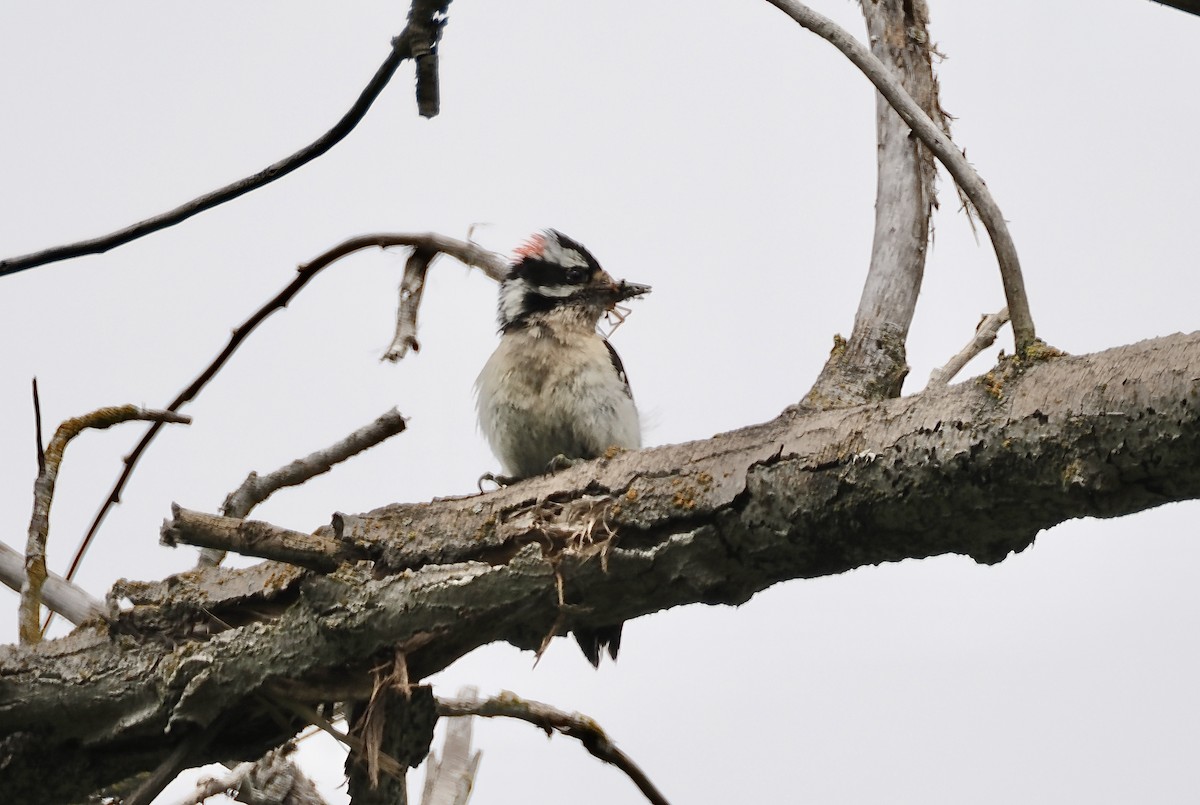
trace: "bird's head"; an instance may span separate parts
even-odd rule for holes
[[[501,285],[499,299],[499,321],[502,332],[523,326],[535,317],[556,311],[571,310],[590,320],[593,327],[603,314],[622,301],[650,292],[650,286],[614,280],[599,264],[590,252],[576,241],[552,229],[532,236],[516,250],[513,264]]]

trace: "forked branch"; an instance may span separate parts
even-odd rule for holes
[[[105,429],[117,424],[132,420],[147,420],[160,424],[165,422],[188,423],[190,418],[167,411],[147,410],[131,405],[98,409],[88,414],[67,420],[60,425],[45,451],[43,465],[34,485],[34,502],[28,533],[25,557],[25,582],[22,586],[19,608],[19,633],[22,644],[37,643],[41,635],[39,616],[42,603],[42,589],[47,579],[46,556],[45,552],[49,528],[49,516],[58,474],[66,447],[72,439],[86,429]]]
[[[947,169],[975,207],[991,239],[998,261],[1014,331],[1017,353],[1022,354],[1034,343],[1036,336],[1016,249],[1000,209],[983,181],[959,149],[909,94],[883,63],[844,29],[796,0],[767,0],[796,22],[831,43],[864,73],[918,137]]]

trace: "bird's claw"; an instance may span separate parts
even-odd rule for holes
[[[477,482],[478,489],[481,493],[485,492],[484,485],[485,482],[490,482],[495,484],[497,489],[505,487],[515,482],[517,479],[510,476],[498,475],[488,472],[480,476]]]

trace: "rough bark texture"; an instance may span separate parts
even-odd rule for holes
[[[220,734],[187,759],[189,764],[258,756],[298,730],[259,694],[309,703],[365,697],[371,690],[370,667],[401,648],[414,681],[444,667],[475,647],[498,640],[534,649],[550,631],[607,624],[686,603],[739,603],[778,581],[839,573],[858,566],[954,552],[992,563],[1028,546],[1040,530],[1075,516],[1119,516],[1200,493],[1200,333],[1162,338],[1087,356],[1049,358],[1027,366],[1009,361],[986,377],[919,395],[836,411],[792,415],[706,440],[618,455],[483,495],[388,507],[365,515],[340,515],[322,535],[377,543],[380,560],[344,565],[329,575],[268,562],[247,570],[207,569],[152,584],[123,583],[114,593],[134,603],[107,626],[87,624],[66,638],[0,652],[0,790],[25,803],[76,801],[103,786],[152,768],[196,731],[217,723]]]
[[[876,93],[877,169],[876,218],[870,266],[850,338],[836,346],[811,391],[805,396],[804,405],[811,408],[843,407],[898,396],[907,371],[905,345],[922,282],[935,190],[936,167],[932,153],[913,135],[910,128],[882,95]],[[934,121],[946,128],[932,66],[927,11],[923,0],[861,0],[873,54],[894,70],[911,96]]]

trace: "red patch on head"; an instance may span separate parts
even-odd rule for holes
[[[534,257],[539,257],[543,254],[545,246],[545,237],[541,234],[533,234],[527,241],[516,248],[514,254],[517,258]]]

